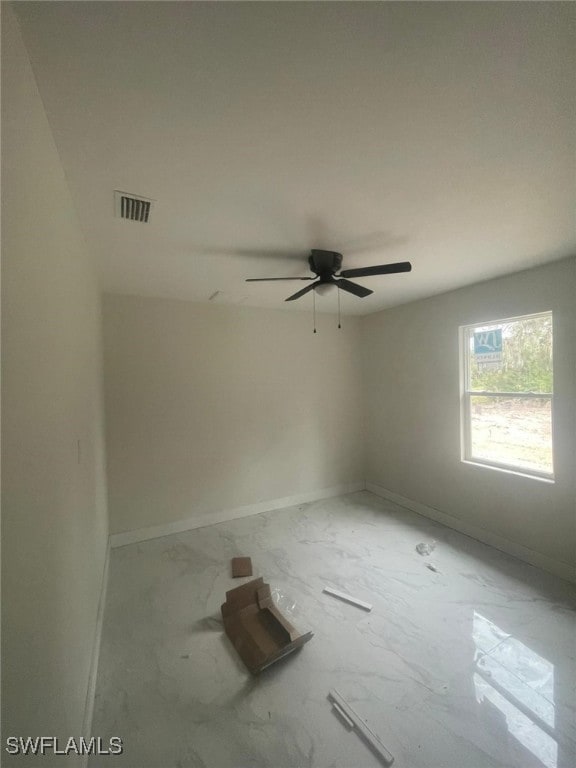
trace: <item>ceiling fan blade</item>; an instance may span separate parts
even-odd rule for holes
[[[305,287],[299,291],[284,300],[286,301],[291,301],[295,300],[299,298],[308,292],[314,289],[316,283],[314,283],[310,285]]]
[[[369,276],[390,274],[406,272],[410,272],[412,268],[410,262],[401,262],[384,265],[380,265],[371,267],[343,270],[340,272],[340,276],[345,277],[362,277]]]
[[[316,277],[279,277],[275,278],[256,278],[246,279],[245,282],[264,281],[277,281],[296,280],[307,281],[316,279]]]
[[[373,291],[362,286],[352,282],[345,279],[338,279],[333,281],[338,285],[338,287],[343,290],[353,294],[359,297],[365,297],[373,293]]]

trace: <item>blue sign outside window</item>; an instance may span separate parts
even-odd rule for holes
[[[502,329],[494,329],[496,330],[484,331],[479,331],[474,333],[474,351],[475,355],[492,355],[496,353],[501,355],[502,351]]]

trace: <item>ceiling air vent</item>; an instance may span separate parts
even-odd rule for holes
[[[146,223],[149,221],[153,200],[123,192],[115,191],[115,206],[116,216],[124,219]]]

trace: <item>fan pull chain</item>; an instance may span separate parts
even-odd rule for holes
[[[338,290],[338,329],[341,329],[341,319],[340,298],[340,287],[339,285],[337,286]]]
[[[312,290],[313,298],[313,322],[314,328],[313,332],[316,334],[317,333],[316,326],[316,304],[315,299],[316,293],[315,289]]]

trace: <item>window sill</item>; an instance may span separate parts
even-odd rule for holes
[[[518,476],[524,478],[541,482],[552,485],[555,484],[555,480],[554,476],[543,476],[521,471],[520,469],[515,469],[482,462],[477,460],[469,459],[461,459],[462,463],[485,469],[497,471],[507,474]]]

